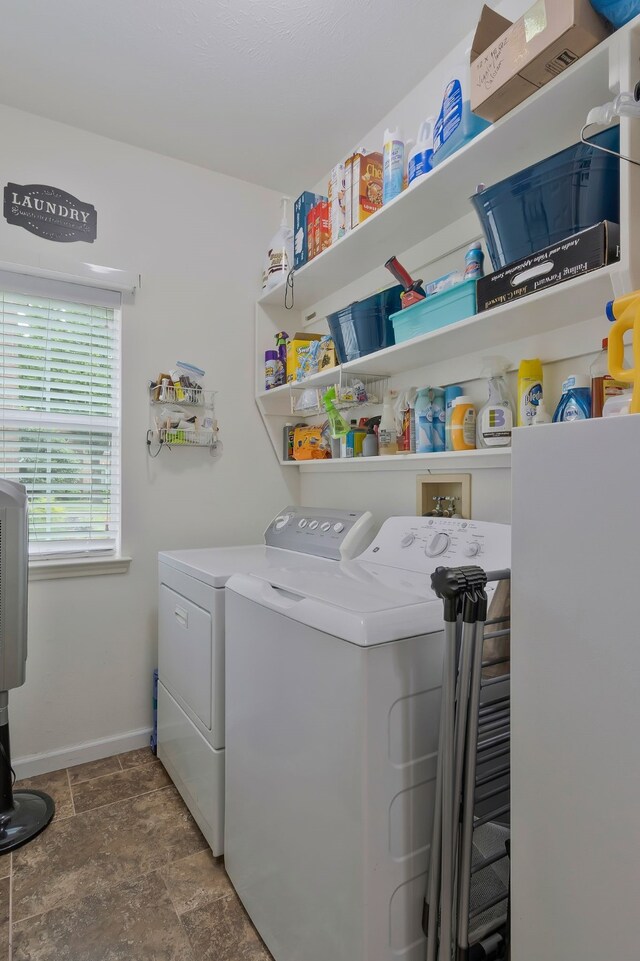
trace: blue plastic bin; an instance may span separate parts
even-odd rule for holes
[[[396,344],[404,342],[421,335],[447,326],[474,315],[476,311],[476,279],[465,281],[442,293],[433,295],[391,316]]]
[[[493,267],[497,270],[604,220],[619,223],[620,214],[619,185],[619,159],[588,145],[579,143],[519,172],[470,198],[481,221]],[[593,142],[613,151],[619,151],[619,127],[615,126],[591,138]]]
[[[607,19],[617,29],[621,27],[640,13],[640,0],[591,0],[591,4],[595,10]]]
[[[331,335],[334,341],[339,362],[344,363],[393,345],[395,341],[390,315],[399,310],[401,305],[400,295],[402,291],[402,285],[397,285],[362,301],[357,301],[340,311],[330,314],[327,318]]]

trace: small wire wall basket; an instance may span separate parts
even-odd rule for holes
[[[323,398],[327,390],[334,386],[336,393],[335,407],[342,411],[357,408],[381,406],[389,383],[389,376],[368,375],[352,376],[336,372],[336,383],[318,387],[306,386],[304,381],[289,383],[290,391],[291,413],[300,416],[326,415]]]

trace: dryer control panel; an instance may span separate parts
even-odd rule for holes
[[[323,508],[310,508],[289,506],[274,518],[265,532],[265,542],[267,546],[338,560],[348,560],[358,555],[371,540],[374,533],[373,515],[367,511],[353,511]]]
[[[440,566],[451,567],[472,564],[476,564],[488,571],[501,570],[510,565],[510,552],[511,530],[510,525],[469,520],[426,517],[393,517],[385,521],[375,539],[359,557],[360,560],[405,570],[428,574]]]

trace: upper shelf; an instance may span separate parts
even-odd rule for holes
[[[409,249],[472,211],[469,199],[480,182],[494,183],[578,140],[589,109],[609,99],[609,47],[617,35],[615,34],[584,57],[427,175],[294,274],[295,308],[303,311],[383,264],[391,256]],[[260,297],[258,304],[283,306],[285,285],[281,284]],[[542,137],[532,136],[532,131],[545,131]]]

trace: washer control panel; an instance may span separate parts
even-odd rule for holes
[[[499,570],[510,566],[510,552],[511,530],[509,525],[470,520],[423,517],[393,517],[385,521],[375,539],[358,559],[405,570],[428,574],[440,566],[452,567],[472,563],[480,566],[487,570]]]
[[[334,509],[295,507],[291,506],[286,508],[273,519],[265,533],[265,544],[269,546],[337,560],[351,559],[360,553],[372,540],[374,532],[373,516],[367,511],[350,511]]]

